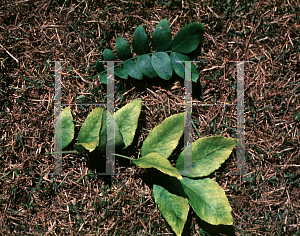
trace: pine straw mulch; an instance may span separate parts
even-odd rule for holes
[[[136,25],[143,25],[150,38],[158,21],[168,18],[173,36],[185,25],[192,22],[205,23],[205,35],[197,57],[200,76],[198,83],[193,85],[193,99],[202,103],[234,102],[236,94],[236,64],[229,61],[251,61],[245,64],[245,112],[246,176],[235,175],[235,157],[230,157],[220,169],[210,176],[224,188],[232,207],[234,227],[212,226],[202,221],[191,210],[183,235],[217,235],[221,233],[229,235],[300,235],[300,229],[300,151],[299,147],[300,75],[300,36],[299,1],[257,1],[253,3],[230,1],[208,2],[203,0],[199,2],[179,1],[92,1],[31,0],[27,1],[2,1],[0,9],[0,66],[1,70],[0,105],[1,144],[0,158],[0,233],[6,235],[174,235],[161,215],[151,195],[152,184],[160,177],[154,170],[143,170],[120,158],[116,159],[116,171],[123,175],[97,177],[94,171],[103,172],[106,157],[70,154],[63,155],[63,166],[64,176],[53,176],[53,157],[44,153],[52,151],[54,131],[53,117],[54,101],[54,64],[46,61],[67,61],[62,63],[63,96],[62,103],[105,103],[105,86],[101,84],[96,74],[94,66],[104,48],[114,49],[116,36],[122,36],[131,43]],[[171,81],[153,80],[136,81],[132,79],[116,82],[116,109],[137,98],[142,98],[143,104],[137,134],[131,147],[125,150],[119,150],[122,154],[139,158],[141,145],[150,130],[169,116],[183,111],[184,91],[183,80],[174,77]],[[216,135],[236,138],[236,107],[193,106],[194,125],[201,137]],[[72,109],[77,131],[92,107],[76,106]],[[199,137],[194,129],[194,140]],[[174,156],[182,150],[176,148]]]

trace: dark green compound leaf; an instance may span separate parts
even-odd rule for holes
[[[102,121],[102,125],[101,129],[100,134],[98,133],[100,141],[99,142],[97,149],[99,152],[104,154],[106,151],[106,146],[108,142],[112,143],[113,141],[115,145],[115,147],[121,146],[123,143],[122,135],[121,134],[119,130],[119,128],[116,122],[114,124],[115,132],[113,136],[111,136],[115,138],[111,139],[108,139],[107,141],[107,117],[108,115],[111,121],[112,119],[112,115],[106,110],[103,111]]]
[[[152,65],[150,56],[148,55],[141,55],[137,57],[137,59],[136,63],[137,63],[139,67],[141,72],[147,77],[149,78],[153,78],[157,77],[157,75]]]
[[[56,143],[58,147],[60,150],[68,146],[73,139],[74,137],[74,126],[73,119],[70,107],[66,107],[68,108],[63,109],[61,113],[58,117],[56,122],[55,131],[55,135]],[[57,122],[61,122],[61,130],[59,130],[57,123]]]
[[[117,37],[115,46],[118,57],[121,60],[126,60],[132,57],[130,49],[130,45],[129,44],[126,40],[121,37]]]
[[[109,49],[104,49],[103,53],[103,57],[105,61],[116,61],[117,59],[113,52]]]
[[[105,70],[104,67],[103,63],[99,60],[97,60],[96,65],[96,70],[100,73]]]
[[[179,53],[173,52],[172,51],[170,55],[171,63],[176,74],[180,77],[184,79],[185,77],[185,62],[183,61],[191,61],[189,57],[185,55]],[[199,74],[193,62],[191,62],[191,69],[192,81],[196,83],[199,77]]]
[[[170,58],[168,54],[164,52],[157,52],[152,56],[151,61],[153,67],[158,76],[162,78],[163,79],[168,80],[172,77],[172,73],[173,69],[171,63]]]
[[[191,52],[195,50],[198,46],[201,41],[204,30],[203,25],[205,24],[195,23],[194,24],[190,24],[182,28],[174,38],[171,49],[176,52],[180,53],[184,53],[186,54]]]
[[[175,167],[179,170],[181,174],[190,177],[199,177],[206,176],[210,174],[214,171],[218,169],[221,165],[230,155],[233,149],[237,143],[236,139],[228,138],[220,136],[209,137],[201,138],[197,140],[183,150],[179,156]],[[189,146],[192,146],[192,173],[184,173],[184,151],[191,151]]]
[[[163,173],[177,178],[181,180],[183,179],[181,175],[179,174],[177,169],[174,167],[172,165],[168,159],[166,158],[165,158],[157,153],[153,152],[151,152],[145,156],[138,159],[132,159],[132,162],[142,168],[155,168],[162,172]]]
[[[123,79],[128,79],[128,75],[127,71],[123,68],[119,67],[115,67],[114,70],[114,74],[119,77]]]
[[[231,215],[231,208],[228,201],[224,191],[217,183],[212,180],[208,178],[194,180],[186,177],[184,177],[183,180],[180,180],[185,192],[188,197],[188,200],[191,206],[198,216],[203,220],[211,224],[216,225],[233,225],[233,219]]]
[[[173,115],[166,119],[160,124],[151,130],[149,134],[143,143],[141,151],[142,157],[150,153],[155,152],[166,158],[168,158],[171,154],[178,144],[179,140],[183,133],[184,127],[184,113],[178,113],[180,114]]]
[[[124,61],[123,66],[124,70],[125,69],[129,76],[131,76],[131,77],[136,79],[141,80],[143,79],[143,75],[140,70],[138,65],[137,64],[137,63],[132,60],[126,60],[128,61]]]
[[[78,137],[78,143],[76,143],[74,147],[77,151],[81,153],[87,150],[88,151],[92,151],[96,148],[99,143],[99,134],[102,124],[102,117],[104,109],[100,107],[96,107],[87,117],[81,127]]]
[[[132,144],[138,124],[138,119],[140,115],[142,104],[142,100],[140,99],[136,99],[131,102],[127,104],[116,112],[114,117],[116,122],[118,125],[120,131],[123,138],[123,141],[125,145],[125,148]]]
[[[175,233],[179,236],[182,234],[184,226],[186,222],[188,214],[190,207],[187,199],[185,198],[171,193],[163,187],[159,185],[154,184],[153,187],[153,195],[156,203],[161,213],[164,217]]]
[[[147,53],[149,50],[149,48],[148,39],[144,29],[142,26],[138,26],[135,30],[135,32],[132,43],[133,51],[137,53],[137,55],[139,55]]]
[[[171,32],[167,19],[162,19],[164,20],[160,21],[158,25],[157,25],[152,37],[152,44],[153,50],[157,52],[162,51],[168,50],[171,46],[172,42],[172,37]]]

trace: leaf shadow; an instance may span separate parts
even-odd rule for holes
[[[196,222],[200,228],[210,235],[211,236],[234,236],[236,235],[234,231],[233,225],[213,225],[206,222],[199,217],[197,215],[193,210],[192,207],[191,210],[189,212],[187,220],[185,226],[183,230],[182,236],[190,236],[191,234],[191,222],[193,221],[193,217],[195,217]]]

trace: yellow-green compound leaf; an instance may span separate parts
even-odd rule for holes
[[[66,107],[68,108],[63,109],[56,122],[55,131],[55,137],[57,145],[60,150],[68,146],[73,139],[74,137],[74,125],[70,107]],[[61,122],[61,130],[59,130],[57,123],[57,122]]]
[[[132,54],[131,56],[130,46],[128,42],[124,39],[121,37],[117,37],[115,46],[117,54],[120,60],[126,60],[130,58],[131,58]]]
[[[81,152],[85,149],[89,151],[93,151],[97,146],[99,143],[99,133],[101,128],[102,122],[102,116],[104,109],[100,107],[96,107],[87,117],[82,126],[79,133],[78,138],[78,143],[76,143],[74,147],[77,151]]]
[[[155,168],[164,173],[177,178],[179,179],[183,179],[176,168],[172,166],[168,159],[166,158],[165,158],[157,153],[151,152],[153,153],[150,153],[145,156],[138,159],[132,159],[132,162],[142,168]]]
[[[185,55],[179,53],[173,52],[172,51],[170,55],[171,63],[176,74],[180,77],[184,79],[185,77],[185,61],[191,61],[189,57]],[[189,62],[191,63],[191,76],[193,82],[197,82],[198,78],[199,78],[199,74],[193,62]]]
[[[199,139],[192,143],[192,173],[184,173],[184,155],[185,149],[179,156],[176,165],[176,167],[182,175],[190,177],[199,177],[206,176],[210,174],[214,171],[218,169],[221,165],[229,156],[237,143],[236,139],[228,138],[220,136],[216,136],[212,137],[208,137]],[[186,149],[188,152],[190,149],[190,145]]]
[[[195,23],[194,24],[190,24],[182,28],[174,38],[172,43],[171,50],[180,53],[184,53],[186,54],[191,52],[195,50],[198,46],[201,41],[204,30],[203,25],[205,24]]]
[[[133,51],[134,51],[139,55],[147,53],[149,50],[149,48],[148,39],[144,29],[142,26],[138,26],[135,30],[135,32],[132,43]]]
[[[151,78],[157,77],[157,75],[151,63],[151,59],[149,55],[145,54],[146,55],[142,55],[138,56],[136,62],[140,69],[140,70],[146,77]]]
[[[162,51],[168,50],[170,47],[172,43],[172,37],[170,28],[167,19],[164,19],[160,21],[158,25],[157,25],[152,37],[152,44],[153,50],[157,52]]]
[[[114,116],[116,123],[117,124],[122,135],[124,144],[125,144],[125,148],[132,144],[135,134],[138,124],[138,119],[140,115],[142,104],[142,100],[140,99],[136,99],[126,105],[117,111]]]
[[[153,188],[153,195],[156,203],[161,213],[164,217],[175,233],[180,236],[182,233],[187,217],[189,210],[189,204],[187,199],[185,198],[171,193],[160,185],[155,185],[154,183]]]
[[[157,52],[152,56],[151,61],[153,67],[158,76],[162,78],[162,79],[169,80],[172,76],[173,69],[171,63],[170,58],[168,54],[164,52]]]
[[[131,77],[136,79],[141,80],[143,79],[143,75],[140,70],[137,64],[137,63],[132,60],[128,60],[123,63],[123,68],[125,69],[129,76],[131,76]]]
[[[155,152],[166,158],[168,158],[171,154],[178,144],[179,140],[183,133],[184,129],[184,113],[179,113],[170,117],[166,119],[159,125],[152,129],[147,137],[143,143],[141,151],[142,156],[146,156],[149,153]]]
[[[181,181],[183,188],[185,192],[188,197],[190,205],[200,218],[205,221],[211,224],[216,225],[233,225],[233,219],[231,215],[231,208],[229,204],[228,200],[223,189],[215,182],[209,178],[201,179],[196,180],[184,177]]]
[[[100,139],[99,144],[97,148],[98,151],[100,151],[100,153],[105,153],[106,149],[107,142],[111,143],[113,140],[116,148],[117,147],[123,144],[123,140],[120,132],[119,129],[117,122],[114,122],[114,135],[110,135],[115,138],[113,139],[115,140],[109,139],[107,141],[107,117],[108,115],[111,121],[112,119],[112,115],[106,110],[104,110],[102,118],[102,125],[100,133]],[[114,118],[115,120],[115,116],[114,114]]]

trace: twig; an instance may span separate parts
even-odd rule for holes
[[[0,45],[6,52],[8,54],[18,63],[20,62],[10,53],[0,44]]]

